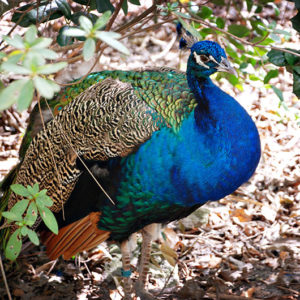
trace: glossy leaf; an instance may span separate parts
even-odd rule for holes
[[[288,64],[292,66],[296,65],[300,60],[300,58],[297,56],[290,53],[284,53],[285,58]],[[298,51],[297,51],[298,53],[300,52]],[[291,48],[290,50],[292,50]]]
[[[300,32],[300,12],[298,12],[296,16],[294,16],[291,20],[293,28],[297,31]]]
[[[300,76],[298,72],[294,71],[293,74],[293,92],[299,99],[300,97]]]
[[[64,34],[64,33],[67,29],[72,28],[69,26],[64,26],[60,28],[58,35],[56,40],[57,42],[60,46],[64,46],[73,44],[74,39],[71,37]]]
[[[96,7],[98,12],[101,13],[102,13],[109,10],[112,12],[114,11],[114,7],[111,3],[110,0],[96,0]],[[126,1],[128,0],[124,0]]]
[[[272,49],[272,50],[268,52],[267,56],[268,56],[270,62],[277,66],[285,66],[287,63],[284,54],[284,52]]]
[[[57,5],[57,6],[64,16],[69,19],[71,16],[71,10],[70,6],[66,0],[55,0],[55,1]]]
[[[9,239],[5,249],[5,255],[7,259],[14,261],[18,256],[21,250],[22,244],[22,240],[19,235],[20,235],[20,229],[17,229],[11,236]]]
[[[279,72],[278,70],[270,70],[267,74],[264,79],[264,83],[266,84],[270,82],[269,81],[273,78],[279,77],[278,76]]]

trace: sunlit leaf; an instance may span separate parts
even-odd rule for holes
[[[52,81],[38,76],[35,76],[33,79],[35,87],[42,96],[48,99],[51,99],[54,95],[54,93],[58,92],[60,89],[59,85]]]
[[[98,19],[94,25],[94,29],[98,30],[99,29],[100,29],[106,25],[111,15],[111,11],[106,11],[102,16],[98,18]]]
[[[95,39],[89,38],[84,42],[83,52],[83,56],[85,61],[86,61],[90,60],[93,56],[95,52],[96,46],[96,44],[94,40]]]
[[[96,37],[100,39],[106,43],[110,46],[114,48],[120,52],[125,53],[123,54],[129,55],[130,53],[128,49],[120,42],[115,39],[115,38],[119,37],[119,34],[114,32],[109,32],[101,31],[95,33]]]
[[[84,16],[80,16],[79,18],[79,22],[81,27],[86,33],[90,33],[93,27],[93,23],[86,17]]]
[[[29,107],[29,106],[32,101],[34,93],[34,86],[33,81],[32,79],[28,79],[21,89],[19,98],[17,100],[17,109],[20,113],[21,112]]]
[[[58,62],[60,63],[51,64],[47,64],[39,67],[38,69],[38,73],[41,74],[50,74],[55,73],[60,70],[66,67],[67,65],[67,63],[65,62]]]

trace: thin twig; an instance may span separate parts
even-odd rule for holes
[[[0,267],[2,275],[6,290],[8,297],[9,300],[13,300],[12,299],[9,288],[7,281],[5,272],[2,261],[2,257],[0,254]]]
[[[293,51],[283,48],[278,47],[271,45],[259,45],[255,43],[250,42],[244,39],[238,37],[230,33],[223,29],[217,27],[201,19],[196,18],[192,17],[188,17],[180,16],[185,19],[194,21],[202,24],[212,29],[223,33],[239,41],[244,44],[254,47],[257,47],[267,49],[271,49],[284,52],[287,53],[292,54],[296,56],[300,57],[300,54],[297,53]],[[264,40],[263,38],[262,42]]]

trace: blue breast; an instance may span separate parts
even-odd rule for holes
[[[187,206],[202,204],[210,200],[218,200],[231,193],[251,177],[258,163],[260,156],[260,141],[256,127],[247,112],[230,96],[221,90],[208,80],[201,90],[203,98],[209,100],[209,105],[205,108],[198,106],[182,124],[180,130],[176,133],[169,128],[164,128],[154,133],[151,139],[141,146],[137,153],[126,158],[123,163],[123,180],[126,187],[135,191],[136,195],[146,194],[145,203],[166,203]],[[142,196],[137,196],[137,201]]]

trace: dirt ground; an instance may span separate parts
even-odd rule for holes
[[[279,106],[279,101],[276,95],[259,82],[245,82],[243,92],[233,88],[225,79],[217,83],[244,106],[255,121],[260,134],[262,145],[262,156],[258,169],[250,181],[238,189],[235,193],[216,203],[209,203],[187,218],[170,224],[162,230],[161,238],[153,244],[148,288],[157,299],[287,299],[291,300],[300,299],[300,166],[299,101],[292,93],[291,75],[282,69],[278,79],[273,79],[272,83],[283,90],[285,105]],[[55,263],[48,261],[43,246],[37,247],[27,244],[16,265],[5,264],[7,279],[14,299],[121,299],[122,292],[120,251],[118,245],[111,243],[103,243],[96,248],[69,261],[59,260]],[[175,38],[174,26],[166,25],[157,32],[151,32],[146,36],[135,37],[125,41],[132,54],[127,60],[110,49],[106,49],[96,69],[134,69],[143,66],[166,66],[185,69],[187,53],[182,53],[180,59]],[[17,161],[19,145],[26,126],[28,112],[19,114],[13,108],[2,114],[0,121],[0,174],[2,178]],[[137,278],[138,273],[136,269],[141,242],[140,234],[132,239],[132,257],[133,279]],[[88,65],[79,64],[61,75],[58,79],[65,81],[83,74],[88,69]],[[6,299],[2,276],[0,282],[0,299]],[[300,41],[295,35],[292,44]]]

